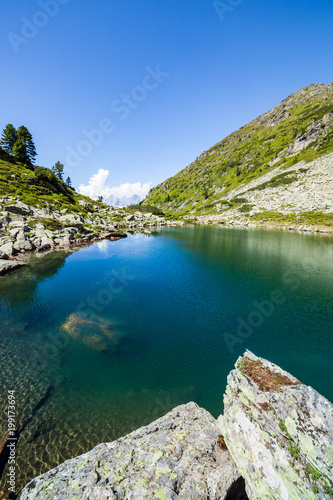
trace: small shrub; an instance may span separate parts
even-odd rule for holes
[[[231,200],[232,203],[236,203],[237,205],[237,203],[241,204],[242,203],[246,203],[247,201],[247,199],[243,197],[236,197],[232,199]]]
[[[253,207],[253,205],[246,204],[244,205],[238,209],[240,212],[245,213],[251,211]]]

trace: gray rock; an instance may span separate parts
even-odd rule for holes
[[[127,215],[126,220],[128,222],[130,222],[135,220],[135,216],[133,214],[128,216]]]
[[[12,242],[8,242],[0,246],[0,251],[9,256],[14,255],[17,253],[17,252],[14,247]]]
[[[250,499],[290,500],[295,499],[327,499],[331,497],[325,494],[325,480],[328,486],[332,486],[333,478],[333,405],[313,389],[300,383],[291,375],[275,365],[247,351],[243,360],[239,359],[234,370],[228,375],[228,383],[224,399],[224,415],[218,419],[218,424],[230,452],[238,468],[245,479],[247,493]],[[255,377],[244,374],[244,363],[250,363],[250,369],[254,370],[253,362],[260,364],[260,381],[255,382]],[[289,385],[274,383],[280,376],[285,377]],[[266,381],[264,385],[260,385],[262,380]]]
[[[11,220],[9,216],[7,215],[4,215],[0,216],[0,225],[5,226],[7,226]]]
[[[155,499],[210,500],[224,499],[239,478],[239,474],[226,449],[222,449],[217,443],[220,434],[214,419],[208,412],[200,408],[193,402],[178,407],[160,419],[114,442],[102,444],[82,456],[69,460],[51,471],[31,481],[23,490],[21,500],[35,499],[52,500],[78,499],[100,500],[104,499],[149,500]]]
[[[71,214],[67,214],[62,216],[58,218],[58,220],[63,223],[67,223],[71,225],[72,226],[78,227],[82,227],[83,223],[83,218],[77,215]]]
[[[20,215],[29,215],[33,212],[32,211],[29,206],[19,201],[17,201],[14,203],[5,206],[7,212]]]
[[[60,238],[55,238],[54,242],[55,244],[60,246],[60,247],[64,246],[68,246],[71,245],[72,241],[69,236],[68,236],[67,235]]]
[[[11,260],[12,261],[0,259],[0,275],[3,275],[9,272],[25,265],[27,263]]]
[[[23,250],[28,251],[30,251],[34,249],[34,246],[31,241],[27,238],[19,238],[21,239],[17,239],[13,246],[15,250],[19,251]]]

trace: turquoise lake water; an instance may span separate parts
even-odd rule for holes
[[[134,235],[116,242],[102,241],[69,254],[59,252],[35,261],[29,266],[0,279],[1,349],[1,386],[17,390],[18,413],[28,411],[25,407],[40,392],[51,385],[52,389],[44,403],[36,408],[18,443],[18,481],[23,483],[66,459],[87,451],[102,441],[110,441],[164,414],[175,406],[193,400],[217,417],[223,410],[223,397],[227,376],[239,356],[247,349],[274,362],[333,401],[333,371],[332,358],[333,334],[333,239],[329,236],[211,227],[186,227],[153,231],[151,235]]]

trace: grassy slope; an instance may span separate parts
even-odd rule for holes
[[[227,202],[225,198],[233,188],[244,186],[245,190],[248,182],[279,166],[288,167],[302,160],[311,161],[333,150],[333,103],[333,84],[326,85],[314,84],[287,98],[273,110],[246,125],[223,140],[204,153],[185,169],[151,190],[144,203],[156,205],[166,212],[200,215],[204,213],[215,213],[216,203],[224,203],[230,207],[239,205],[242,201]],[[316,125],[319,130],[319,136],[300,152],[292,155],[288,153],[288,147],[298,138]],[[283,177],[274,180],[277,186],[293,181],[292,177]]]
[[[11,196],[19,198],[23,202],[31,206],[38,207],[47,207],[51,209],[67,209],[69,213],[87,213],[86,209],[79,205],[79,200],[84,200],[90,204],[104,206],[104,205],[90,199],[77,193],[73,190],[69,188],[62,182],[58,181],[53,184],[47,182],[36,178],[34,171],[21,164],[15,164],[11,162],[0,159],[0,196]]]

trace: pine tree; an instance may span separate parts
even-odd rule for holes
[[[27,153],[26,145],[24,141],[21,137],[17,137],[13,147],[12,153],[15,158],[16,159],[22,163],[28,163],[29,159]]]
[[[52,168],[52,171],[58,178],[62,180],[63,179],[63,175],[64,165],[60,162],[58,160]]]
[[[17,132],[15,128],[12,124],[7,124],[2,133],[2,136],[0,140],[0,145],[4,150],[10,154],[12,154],[14,145],[17,137]]]
[[[70,177],[67,177],[66,182],[67,186],[72,187],[72,183]]]
[[[34,143],[31,134],[25,126],[20,126],[17,130],[17,142],[20,138],[20,140],[25,146],[26,153],[26,157],[25,160],[20,159],[22,160],[20,161],[25,161],[27,163],[33,163],[37,155]]]

